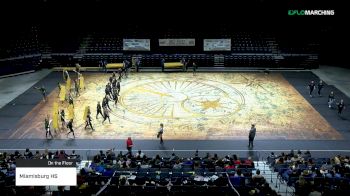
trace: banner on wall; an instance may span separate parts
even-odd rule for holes
[[[126,51],[150,51],[150,39],[123,39],[123,50]]]
[[[204,39],[203,45],[204,49],[204,51],[231,51],[231,39]]]
[[[188,39],[159,39],[159,46],[195,46],[195,39],[190,38]]]

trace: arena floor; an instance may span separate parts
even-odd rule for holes
[[[95,119],[97,101],[103,102],[104,90],[110,74],[96,73],[85,73],[85,83],[86,89],[82,91],[80,96],[75,99],[75,116],[74,125],[76,137],[80,139],[123,139],[129,136],[135,139],[155,139],[160,122],[164,124],[165,135],[168,140],[246,140],[251,123],[257,124],[257,139],[264,140],[333,140],[342,139],[342,135],[336,131],[280,73],[265,74],[261,73],[198,73],[194,76],[190,73],[131,73],[128,78],[124,78],[121,83],[121,92],[118,105],[110,101],[111,113],[111,124],[107,120],[102,125],[102,117]],[[59,102],[59,107],[66,110],[67,104],[61,104],[58,100],[58,89],[56,88],[49,95],[49,103],[40,102],[18,122],[15,129],[8,138],[13,139],[36,139],[45,138],[44,121],[46,114],[52,114],[53,102]],[[84,129],[83,113],[85,106],[91,106],[95,132],[90,129]],[[67,129],[62,129],[53,134],[55,138],[66,139]]]

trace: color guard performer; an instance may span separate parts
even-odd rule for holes
[[[43,97],[43,101],[46,102],[47,101],[46,90],[44,86],[44,85],[41,87],[33,87],[36,89],[40,91]]]
[[[61,85],[59,81],[57,84],[59,92],[58,90],[58,98],[61,92]]]
[[[102,117],[104,117],[102,111],[100,102],[98,100],[97,106],[97,110],[96,119],[98,119],[98,115],[101,114]]]
[[[69,105],[73,105],[74,108],[74,101],[72,96],[71,93],[69,93],[68,100]]]
[[[314,81],[311,81],[308,86],[309,90],[309,93],[310,97],[313,97],[313,90],[315,89],[315,85]]]
[[[163,130],[164,126],[162,122],[160,125],[160,126],[157,136],[157,138],[160,138],[160,144],[163,144],[164,142],[162,136],[164,132],[164,128]]]
[[[80,95],[79,91],[80,87],[79,88],[79,83],[78,79],[75,79],[74,81],[74,85],[75,93],[76,97]]]
[[[49,116],[48,114],[47,117],[45,119],[45,124],[46,138],[48,138],[48,134],[49,134],[49,137],[50,135],[53,140],[53,136],[51,132],[51,125],[52,121]]]
[[[338,110],[338,114],[341,115],[343,110],[345,109],[345,105],[343,100],[342,98],[338,104],[337,103]]]
[[[332,108],[332,106],[335,100],[334,92],[332,91],[331,91],[328,97],[328,104],[329,108]]]
[[[61,124],[63,129],[66,125],[65,118],[65,113],[64,109],[61,109],[60,116]]]
[[[320,80],[318,84],[318,95],[321,96],[321,90],[323,89],[324,85],[322,80]]]
[[[110,111],[111,109],[109,105],[109,99],[107,95],[105,95],[104,99],[103,97],[102,105],[103,109],[105,107],[109,109]]]
[[[67,133],[67,138],[69,134],[72,133],[75,140],[75,136],[73,128],[73,119],[71,119],[67,124],[67,129],[68,127],[70,131]]]
[[[87,111],[87,116],[85,122],[86,122],[85,129],[89,126],[90,126],[93,131],[94,129],[91,122],[92,122],[91,113],[89,105]]]
[[[67,81],[68,78],[70,78],[69,74],[67,70],[63,70],[63,77],[64,81]]]
[[[104,123],[104,122],[108,117],[109,123],[111,123],[109,113],[109,109],[108,111],[107,107],[103,107],[104,116],[103,114],[104,118],[104,119],[102,123]]]

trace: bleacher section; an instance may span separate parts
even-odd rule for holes
[[[259,172],[255,170],[255,165],[253,161],[250,157],[244,158],[240,158],[236,155],[220,157],[216,154],[212,155],[208,153],[204,156],[200,156],[197,150],[192,157],[180,157],[173,153],[168,157],[161,157],[157,155],[154,157],[149,157],[140,151],[133,155],[120,153],[116,155],[113,149],[100,153],[94,156],[92,161],[80,161],[81,157],[73,152],[69,155],[63,150],[54,152],[47,150],[44,152],[37,151],[33,153],[28,149],[22,154],[18,151],[9,153],[5,152],[0,154],[0,159],[1,167],[6,168],[6,172],[0,171],[0,185],[6,195],[14,195],[13,191],[22,194],[29,190],[25,187],[15,187],[14,177],[16,165],[14,161],[17,159],[75,159],[83,165],[79,166],[80,172],[77,171],[77,187],[70,187],[70,190],[64,192],[71,195],[90,195],[98,193],[101,195],[113,195],[117,194],[138,195],[149,193],[157,195],[177,195],[189,193],[208,193],[218,195],[247,195],[253,191],[258,191],[265,195],[278,195],[272,190],[263,176],[259,176]],[[52,191],[44,187],[39,188],[35,190],[41,194]],[[51,194],[59,193],[54,191]]]
[[[312,157],[310,151],[302,152],[300,151],[296,152],[292,151],[289,153],[282,153],[279,155],[271,154],[267,159],[268,163],[278,175],[280,182],[285,184],[295,190],[295,195],[308,195],[312,192],[318,192],[323,195],[349,195],[350,191],[349,187],[350,183],[350,176],[349,157],[338,155],[331,158],[316,158]]]
[[[10,57],[19,58],[26,55],[42,55],[43,62],[41,66],[52,67],[69,67],[79,63],[84,67],[99,67],[102,60],[108,63],[121,63],[125,60],[131,61],[131,56],[136,55],[140,55],[140,68],[161,68],[161,58],[168,62],[178,62],[184,57],[191,67],[193,61],[199,67],[235,67],[258,68],[281,68],[306,69],[318,67],[319,61],[318,55],[319,49],[319,38],[311,34],[299,35],[290,38],[283,33],[273,33],[250,31],[239,31],[227,28],[221,27],[217,31],[211,30],[200,32],[201,28],[196,31],[179,29],[177,31],[171,28],[164,30],[156,29],[156,32],[152,32],[153,28],[139,27],[130,27],[122,28],[117,31],[100,31],[96,32],[92,31],[82,32],[76,31],[72,32],[61,29],[40,29],[39,27],[31,28],[11,38],[0,51],[0,57],[6,61],[6,67],[11,67],[10,64],[19,64],[9,59]],[[151,51],[123,51],[123,38],[139,38],[151,40]],[[203,51],[203,39],[209,39],[225,38],[231,38],[231,51]],[[195,46],[186,47],[166,46],[160,47],[158,40],[161,38],[195,38]],[[16,71],[24,71],[27,69],[16,69]],[[220,59],[216,58],[220,55]]]
[[[232,34],[231,40],[232,39],[231,45],[232,43],[232,52],[237,53],[266,53],[271,54],[272,50],[268,45],[266,42],[266,37],[265,37],[259,32],[255,33],[247,32],[239,32]]]
[[[88,37],[86,41],[86,45],[85,50],[86,48],[86,53],[114,53],[121,52],[123,49],[123,41],[121,37],[116,33],[92,33],[92,35]]]
[[[80,160],[83,158],[73,151],[69,154],[63,150],[53,152],[48,150],[33,152],[29,148],[23,153],[19,151],[9,152],[0,152],[0,187],[5,195],[21,194],[35,191],[41,194],[50,193],[54,194],[59,193],[44,187],[37,187],[33,190],[28,187],[15,187],[15,159],[76,159],[80,163],[77,169],[77,187],[70,187],[69,191],[64,191],[72,195],[89,195],[98,193],[102,195],[127,194],[140,195],[145,193],[175,195],[190,193],[209,193],[217,195],[236,195],[237,191],[241,195],[278,195],[276,189],[280,194],[284,191],[291,191],[282,195],[308,195],[312,192],[324,195],[350,195],[350,174],[350,157],[338,155],[331,157],[313,157],[309,151],[302,152],[298,151],[282,152],[279,156],[272,153],[268,156],[266,162],[254,161],[249,157],[241,158],[234,154],[220,157],[216,154],[205,153],[202,157],[197,150],[192,157],[180,157],[174,152],[168,157],[155,156],[149,157],[141,151],[131,155],[123,152],[117,153],[112,149],[96,154],[89,160]],[[271,168],[277,174],[277,178],[272,178]],[[287,186],[285,190],[280,188]]]

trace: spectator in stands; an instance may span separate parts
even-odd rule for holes
[[[321,192],[317,190],[315,186],[312,186],[311,192],[310,192],[308,196],[320,196],[323,194]]]
[[[304,159],[308,159],[311,158],[311,154],[309,150],[308,150],[304,153],[304,157],[303,155]]]
[[[136,159],[143,159],[144,157],[145,156],[143,152],[140,151],[142,150],[138,150],[138,151],[135,156]]]
[[[68,156],[65,152],[64,150],[60,150],[58,157],[58,159],[66,159]]]
[[[173,169],[181,169],[182,167],[181,162],[180,164],[180,160],[176,160],[175,164],[173,165]]]
[[[321,169],[322,173],[323,173],[327,171],[332,169],[333,167],[333,166],[330,161],[325,162],[323,165],[322,165],[320,169]]]
[[[248,157],[248,159],[244,161],[244,165],[250,167],[252,167],[254,163],[253,162],[251,157]]]
[[[32,152],[28,149],[30,148],[27,148],[24,153],[25,158],[27,159],[31,159],[33,156]]]
[[[126,145],[129,155],[132,156],[132,152],[133,142],[131,138],[132,137],[128,137],[128,139],[126,141]]]
[[[224,168],[227,169],[234,169],[235,167],[233,163],[234,162],[230,162],[226,165],[225,166]]]
[[[33,157],[35,159],[41,159],[42,157],[42,156],[39,151],[38,149]]]
[[[198,161],[196,160],[200,160],[198,149],[197,149],[194,156],[193,160]]]
[[[241,164],[241,161],[239,160],[237,155],[235,153],[233,156],[233,163],[237,166]]]
[[[49,159],[50,158],[49,155],[49,149],[48,151],[47,147],[42,155],[43,159]]]
[[[260,170],[258,169],[257,168],[256,173],[257,174],[253,175],[252,179],[253,177],[253,180],[260,179],[264,178],[261,174]]]
[[[106,156],[102,150],[101,151],[100,149],[99,154],[102,160],[106,158]]]
[[[253,143],[256,133],[256,131],[255,124],[252,124],[251,127],[249,134],[249,139],[248,137],[249,141],[248,147],[254,147]]]
[[[75,152],[75,150],[72,150],[72,152],[69,156],[70,159],[77,159],[78,157],[78,156]]]
[[[305,190],[306,186],[307,186],[307,182],[304,177],[305,176],[300,175],[298,180],[297,180],[296,184],[300,191],[301,190]]]

